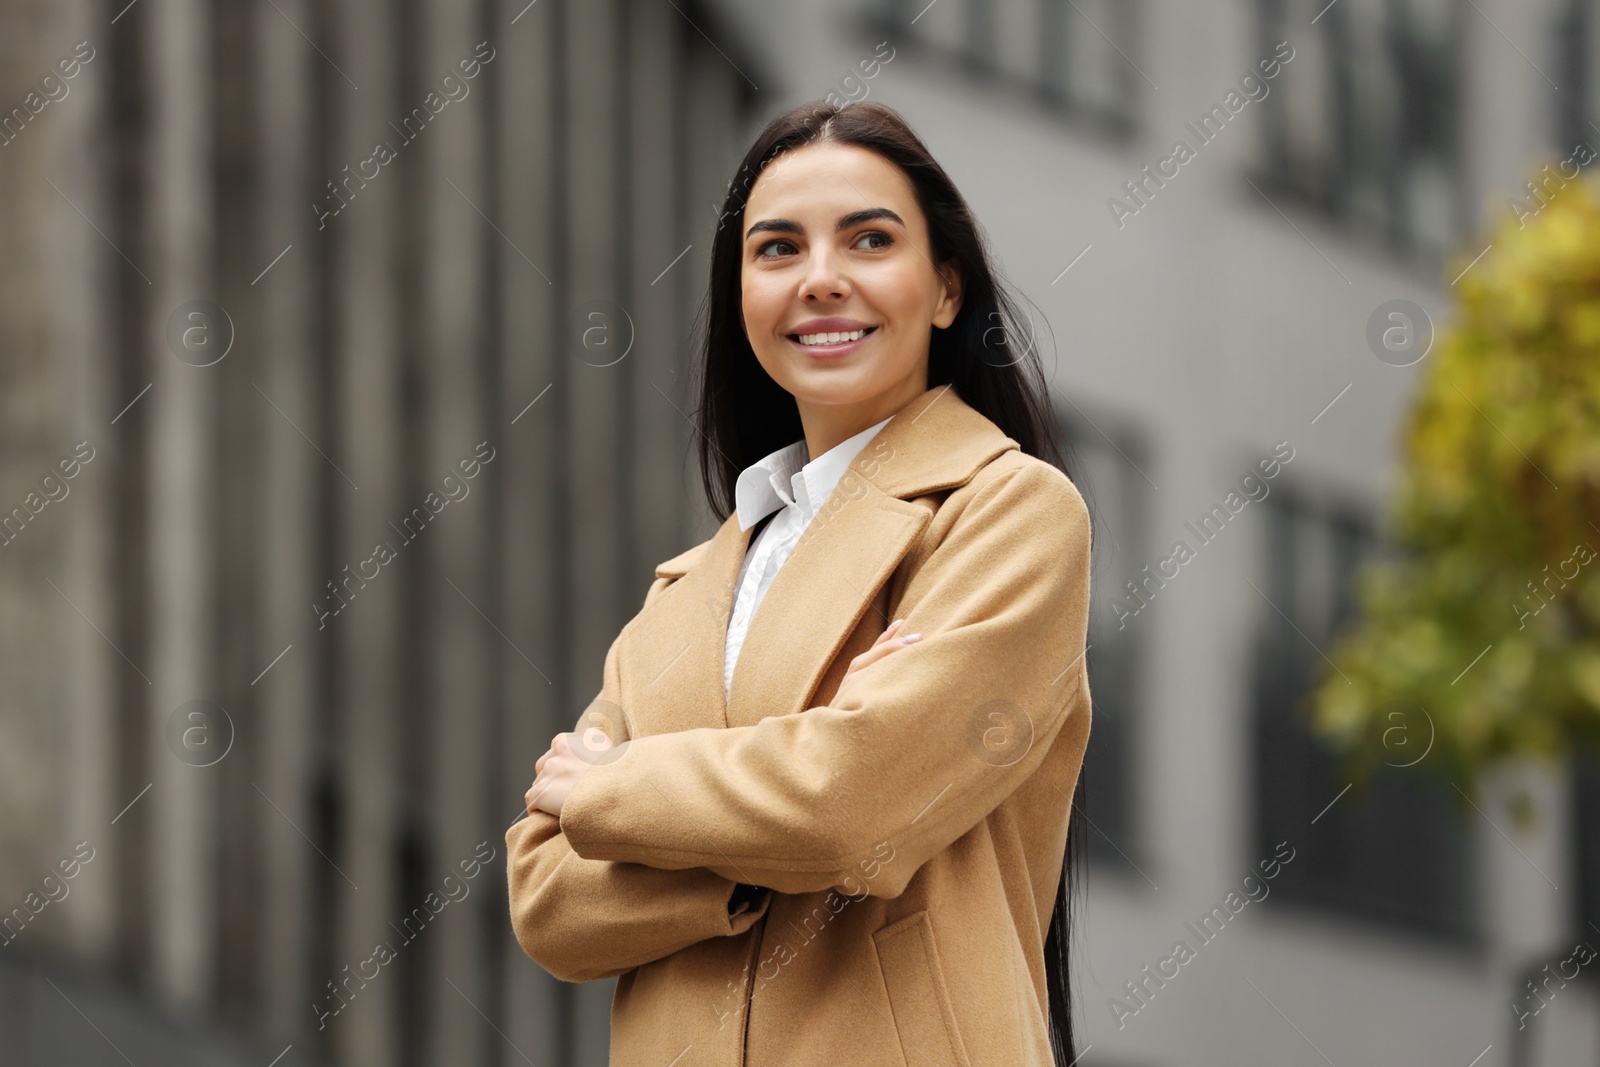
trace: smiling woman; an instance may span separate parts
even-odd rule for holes
[[[861,428],[886,419],[927,388],[931,331],[950,327],[961,307],[960,269],[952,258],[934,266],[928,228],[909,178],[883,156],[857,145],[821,142],[795,152],[788,165],[757,180],[747,206],[740,281],[742,324],[761,369],[795,400],[811,456],[819,456]]]
[[[525,817],[507,830],[510,912],[520,945],[559,979],[620,977],[612,1009],[611,1064],[916,1063],[1066,1065],[1075,1059],[1067,976],[1072,863],[1091,710],[1086,662],[1090,529],[1086,505],[1060,463],[1037,349],[1007,345],[1018,319],[961,194],[898,114],[878,104],[808,105],[773,119],[746,154],[718,220],[698,375],[701,482],[721,525],[714,537],[658,565],[641,609],[609,649],[600,694],[534,764]]]

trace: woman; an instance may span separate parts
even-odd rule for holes
[[[699,410],[701,476],[721,526],[713,538],[658,566],[642,607],[608,651],[601,694],[536,763],[526,817],[507,831],[511,920],[524,951],[559,978],[575,982],[620,975],[612,1010],[613,1065],[1068,1064],[1074,1057],[1066,973],[1070,886],[1062,867],[1091,714],[1085,655],[1091,529],[1083,500],[1054,455],[1049,402],[1035,353],[1007,346],[1015,318],[962,197],[896,112],[876,104],[804,105],[772,121],[747,152],[715,238]]]

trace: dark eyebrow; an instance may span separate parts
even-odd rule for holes
[[[836,225],[836,232],[841,232],[862,223],[877,220],[889,220],[905,228],[904,220],[895,212],[886,208],[873,208],[852,213],[842,217]],[[803,228],[792,220],[782,219],[766,219],[753,224],[747,232],[746,238],[760,232],[803,233]]]
[[[762,232],[773,232],[794,233],[803,232],[798,224],[786,219],[768,219],[757,222],[750,227],[746,235],[747,239],[757,233]]]
[[[852,213],[841,218],[836,227],[836,232],[841,232],[866,222],[878,220],[890,220],[905,229],[905,223],[898,214],[887,208],[873,208]]]

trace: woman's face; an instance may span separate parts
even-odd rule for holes
[[[931,329],[948,327],[960,309],[960,277],[953,261],[936,271],[926,223],[909,179],[883,156],[856,146],[816,142],[777,157],[759,176],[747,201],[741,273],[743,322],[753,351],[768,374],[797,400],[803,418],[826,407],[865,426],[889,416],[926,390]]]

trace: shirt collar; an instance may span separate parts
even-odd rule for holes
[[[742,530],[747,530],[772,512],[792,504],[797,504],[808,521],[834,488],[846,469],[877,432],[891,420],[887,418],[835,446],[808,463],[806,441],[802,439],[775,451],[742,471],[735,485],[736,511]]]

